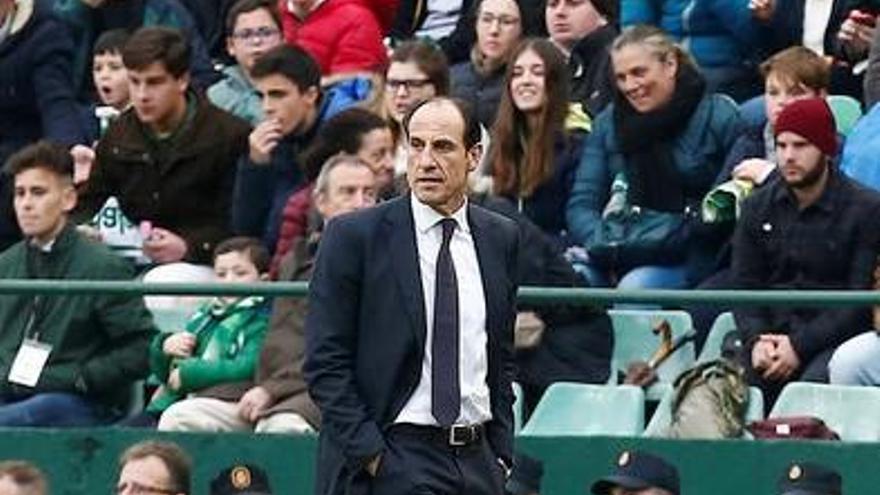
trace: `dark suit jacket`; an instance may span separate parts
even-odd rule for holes
[[[306,328],[306,358],[304,371],[311,395],[321,410],[323,420],[319,443],[316,494],[364,493],[369,482],[363,464],[386,447],[384,435],[420,381],[426,333],[426,324],[413,218],[408,195],[373,208],[336,218],[325,226],[311,283]],[[485,291],[488,365],[487,381],[490,392],[492,420],[487,424],[487,438],[495,454],[506,461],[512,458],[512,432],[513,324],[515,319],[516,263],[518,252],[518,231],[514,222],[472,204],[467,210]]]

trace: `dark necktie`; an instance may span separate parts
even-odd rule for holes
[[[457,420],[460,410],[459,365],[459,312],[457,278],[450,250],[450,242],[456,226],[455,219],[448,218],[439,222],[442,227],[442,243],[437,257],[436,270],[432,346],[432,414],[441,426],[450,426]]]

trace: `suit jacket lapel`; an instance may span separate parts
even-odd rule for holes
[[[504,262],[504,253],[495,252],[500,244],[492,242],[492,229],[481,212],[476,211],[474,207],[468,205],[468,221],[470,225],[480,269],[486,305],[486,330],[491,339],[493,331],[501,321],[499,311],[500,305],[504,298],[504,294],[500,291],[505,285],[498,283],[500,278],[504,273],[504,266],[500,263]]]
[[[392,262],[394,275],[404,307],[411,322],[411,328],[420,347],[424,347],[426,336],[426,323],[424,299],[421,280],[414,223],[411,208],[410,199],[408,195],[394,200],[396,204],[389,208],[384,224],[383,239],[387,239],[388,245],[388,253]]]

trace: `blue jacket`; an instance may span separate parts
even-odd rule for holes
[[[706,95],[697,107],[687,125],[673,144],[673,158],[682,177],[682,182],[688,198],[702,198],[712,185],[724,162],[725,158],[741,131],[741,123],[736,105],[729,98],[718,95]],[[594,231],[600,225],[602,212],[609,199],[612,182],[616,175],[624,171],[625,159],[616,140],[613,113],[614,105],[612,104],[596,118],[592,134],[588,136],[568,204],[567,215],[569,234],[574,242],[589,248]]]
[[[750,59],[755,48],[763,38],[762,27],[754,21],[748,8],[748,0],[626,0],[621,3],[621,25],[625,27],[636,24],[650,24],[661,28],[678,41],[692,54],[701,68],[720,68],[740,65],[745,60]]]

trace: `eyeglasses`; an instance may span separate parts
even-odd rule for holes
[[[261,27],[256,29],[243,29],[232,33],[232,37],[237,40],[252,43],[254,43],[258,41],[263,42],[275,39],[280,33],[278,29],[269,27]]]
[[[409,91],[421,89],[433,84],[431,80],[427,78],[421,79],[388,79],[386,82],[386,86],[390,91],[395,92],[399,90],[402,87]]]
[[[512,28],[519,24],[520,20],[518,17],[506,15],[495,15],[491,13],[484,13],[479,16],[478,21],[482,24],[487,25],[491,25],[498,22],[501,27],[506,28]]]
[[[135,482],[125,482],[116,486],[115,493],[118,495],[146,495],[153,494],[174,495],[179,491],[171,488],[162,488],[145,485]]]

